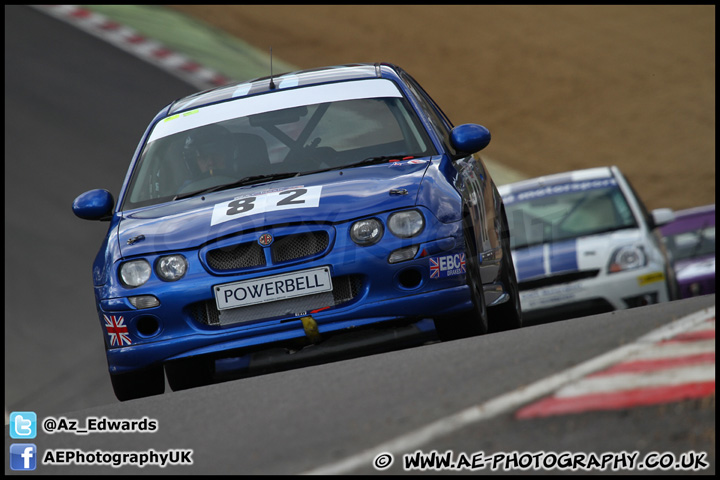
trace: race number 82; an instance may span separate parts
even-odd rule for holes
[[[234,199],[228,202],[217,204],[214,207],[211,222],[211,226],[235,219],[267,212],[300,208],[314,208],[318,207],[321,194],[322,186],[314,186],[312,187],[298,187],[284,190],[268,192]]]

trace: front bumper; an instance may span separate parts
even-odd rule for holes
[[[398,239],[387,232],[379,244],[360,248],[349,239],[348,225],[334,226],[329,248],[312,258],[255,269],[250,272],[219,274],[209,272],[201,254],[185,252],[189,265],[187,275],[179,281],[170,283],[152,280],[142,287],[127,289],[118,284],[96,287],[99,317],[105,336],[110,374],[118,374],[182,358],[205,355],[219,356],[297,340],[311,340],[302,318],[311,317],[321,337],[337,332],[393,321],[415,321],[423,318],[450,315],[470,309],[472,305],[466,285],[464,263],[460,262],[464,254],[461,222],[442,224],[426,213],[427,228],[417,238]],[[343,291],[324,294],[309,297],[238,308],[244,315],[217,311],[213,290],[216,286],[249,279],[258,279],[277,274],[301,271],[324,266],[329,269],[335,286]],[[389,253],[412,245],[419,246],[413,259],[394,264],[388,263]],[[130,296],[154,295],[161,304],[156,307],[140,309],[131,306]],[[121,319],[124,336],[120,339],[112,334],[108,319],[116,322]],[[147,258],[152,264],[156,258]]]
[[[596,277],[534,289],[520,291],[520,299],[524,317],[528,320],[547,319],[559,320],[631,308],[648,304],[669,301],[666,279],[662,269],[657,266],[650,266],[644,269],[610,274],[600,273]]]
[[[302,317],[279,321],[263,322],[251,328],[238,327],[218,332],[197,333],[190,335],[106,350],[110,374],[125,373],[142,367],[183,358],[208,355],[223,356],[232,356],[244,350],[251,351],[253,347],[277,345],[294,340],[307,340],[312,344],[303,325]],[[370,306],[349,309],[341,313],[319,313],[310,315],[317,323],[320,336],[346,330],[351,330],[395,320],[412,320],[426,318],[430,308],[435,308],[439,304],[450,306],[441,310],[443,314],[458,313],[471,308],[467,286],[461,286],[425,294],[377,303]],[[403,312],[402,315],[388,316],[387,312]]]

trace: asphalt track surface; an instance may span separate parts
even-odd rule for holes
[[[36,474],[289,474],[334,471],[341,473],[402,473],[398,458],[392,469],[380,472],[358,455],[476,406],[487,404],[613,350],[689,314],[714,307],[715,295],[623,312],[528,327],[515,331],[444,343],[431,343],[351,358],[320,357],[318,364],[122,403],[116,401],[110,386],[91,285],[90,266],[108,224],[81,221],[73,216],[70,207],[75,195],[93,188],[106,188],[116,195],[145,124],[169,101],[197,90],[193,86],[110,45],[28,7],[5,6],[5,160],[5,411],[35,411],[39,421],[48,417],[77,419],[82,426],[90,418],[157,420],[158,431],[141,433],[39,434],[33,441],[41,452],[63,448],[90,451],[133,451],[191,449],[193,464],[161,468],[156,466],[38,465]],[[708,469],[683,473],[715,474],[715,406],[712,398],[649,406],[520,420],[511,409],[477,422],[463,423],[425,442],[407,444],[424,452],[593,452],[707,452]],[[360,464],[348,468],[344,460],[361,458]],[[6,425],[6,456],[12,440]],[[33,474],[11,471],[6,460],[5,474]]]

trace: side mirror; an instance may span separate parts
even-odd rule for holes
[[[459,152],[470,154],[477,152],[485,148],[489,143],[491,139],[491,135],[488,129],[483,126],[475,124],[464,124],[453,128],[450,134],[450,141],[452,146]]]
[[[661,208],[657,209],[653,209],[651,213],[655,228],[661,226],[671,222],[675,219],[675,215],[673,210],[669,208]]]
[[[112,195],[109,191],[102,189],[95,189],[82,194],[75,199],[72,206],[73,213],[79,218],[89,220],[109,220],[112,215],[112,211],[114,204],[114,200]]]

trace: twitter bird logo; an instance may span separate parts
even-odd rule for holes
[[[37,418],[35,412],[12,412],[10,416],[9,429],[11,438],[20,439],[28,439],[35,438],[37,433]]]

